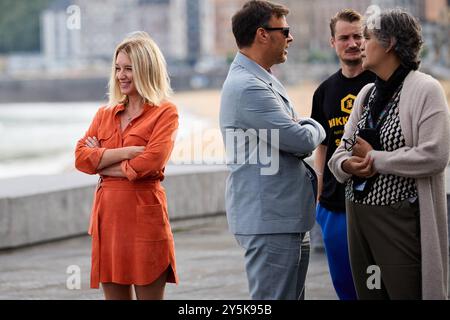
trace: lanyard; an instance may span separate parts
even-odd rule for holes
[[[375,124],[374,123],[371,112],[370,111],[370,107],[369,109],[367,119],[367,123],[369,128],[375,128],[377,129],[381,127],[381,124],[386,117],[389,110],[391,109],[395,102],[397,96],[402,88],[403,84],[401,84],[397,90],[395,92],[390,100],[390,101],[384,108],[380,114]]]

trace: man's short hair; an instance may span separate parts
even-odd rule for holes
[[[238,48],[242,48],[251,46],[255,38],[256,32],[259,27],[268,27],[268,24],[272,16],[279,18],[286,15],[290,12],[285,6],[269,2],[270,1],[253,0],[245,3],[243,7],[232,17],[232,29]]]
[[[358,21],[362,21],[362,15],[358,12],[352,9],[345,9],[338,12],[331,18],[330,22],[330,26],[331,36],[334,37],[335,35],[335,31],[336,25],[338,21],[345,21],[351,23]]]

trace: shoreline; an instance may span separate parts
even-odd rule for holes
[[[210,90],[204,90],[176,93],[172,96],[171,100],[181,112],[186,112],[204,120],[205,124],[204,128],[193,128],[188,136],[183,139],[178,139],[176,143],[170,159],[171,163],[180,164],[214,164],[215,160],[225,164],[225,150],[219,126],[220,96],[220,89],[212,89]],[[313,95],[319,83],[309,81],[297,85],[285,87],[295,109],[300,117],[310,117],[311,112]],[[440,81],[444,89],[449,104],[450,99],[450,81]]]
[[[173,96],[171,100],[180,110],[184,110],[197,116],[209,119],[218,124],[218,120],[220,107],[220,89],[211,89],[209,90],[187,91],[176,92]],[[292,86],[287,86],[286,89],[296,111],[298,112],[299,116],[306,117],[310,116],[312,104],[312,98],[315,90],[316,90],[320,83],[311,81],[306,81],[302,83]],[[450,81],[439,81],[441,84],[445,92],[448,104],[450,105]],[[201,95],[201,99],[197,98]]]
[[[180,130],[185,130],[180,132],[170,159],[170,164],[214,164],[225,163],[225,150],[219,126],[220,96],[220,89],[175,92],[170,100],[177,106],[182,117],[184,113],[194,117],[185,117],[181,124]],[[319,84],[311,81],[287,87],[288,93],[299,116],[306,117],[310,116],[313,93]],[[40,159],[36,159],[40,169],[34,169],[35,163],[31,164],[32,158],[21,159],[25,166],[21,170],[13,169],[23,174],[32,174],[41,170],[49,170],[56,174],[54,166]],[[74,171],[73,161],[67,161],[68,154],[56,154],[52,152],[52,157],[58,157],[64,161],[62,172]],[[70,108],[61,108],[58,112],[70,112],[71,108],[80,109],[83,105],[90,106],[90,102],[70,102]],[[450,101],[450,81],[441,81],[448,101]],[[46,105],[45,101],[40,103],[22,103],[29,108],[39,108]],[[0,165],[6,171],[11,161],[3,161]],[[19,106],[11,107],[18,112],[27,111]],[[1,178],[15,176],[10,172]],[[39,120],[35,119],[34,125],[40,126]],[[102,102],[96,102],[99,108]],[[48,116],[49,110],[42,116]],[[52,169],[44,169],[50,165]],[[4,124],[8,124],[6,118]]]

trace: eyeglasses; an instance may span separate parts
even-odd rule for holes
[[[344,143],[344,147],[347,152],[351,152],[355,144],[356,144],[356,140],[357,132],[355,132],[352,138],[348,138],[348,139],[343,138]]]
[[[278,31],[276,30],[282,31],[282,34],[286,37],[284,38],[288,38],[290,33],[290,27],[261,27],[267,31]]]

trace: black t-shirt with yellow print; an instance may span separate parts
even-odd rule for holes
[[[345,212],[345,186],[337,181],[329,169],[327,163],[339,145],[344,131],[344,127],[347,122],[357,95],[362,88],[367,84],[375,81],[375,75],[369,71],[365,71],[356,77],[352,78],[348,78],[343,75],[341,69],[322,83],[314,93],[311,117],[320,123],[324,128],[326,132],[326,137],[322,144],[327,146],[326,161],[323,176],[323,189],[319,200],[322,206],[331,211]]]

